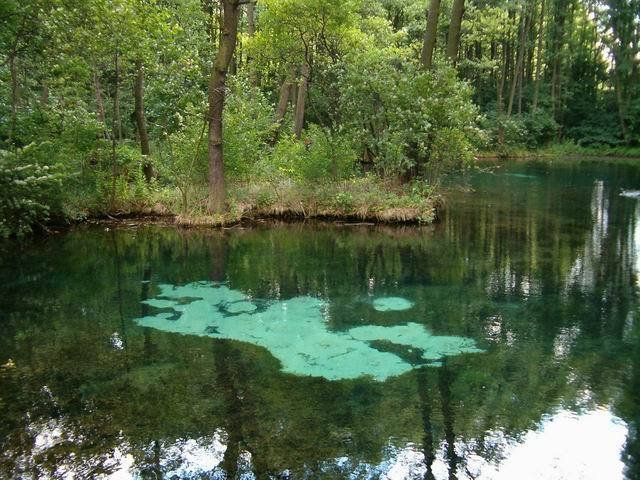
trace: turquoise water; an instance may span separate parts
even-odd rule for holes
[[[0,478],[356,478],[387,479],[639,478],[640,344],[637,311],[640,235],[640,199],[629,193],[640,189],[640,168],[631,162],[574,161],[483,164],[483,170],[451,181],[440,223],[427,227],[385,227],[258,223],[254,227],[214,231],[182,231],[159,226],[83,227],[24,246],[4,245],[0,255]]]

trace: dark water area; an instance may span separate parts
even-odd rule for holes
[[[440,223],[427,227],[381,227],[314,224],[268,225],[219,231],[181,230],[156,226],[128,228],[85,227],[23,246],[4,245],[0,255],[0,478],[38,478],[439,479],[640,479],[640,328],[637,323],[640,263],[640,201],[630,190],[640,189],[640,165],[632,162],[558,161],[483,164],[483,170],[452,181]]]

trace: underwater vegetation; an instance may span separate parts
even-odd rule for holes
[[[240,291],[232,289],[223,284],[203,281],[179,286],[160,284],[160,295],[142,302],[157,309],[156,314],[136,319],[138,325],[170,332],[248,342],[265,348],[280,361],[284,372],[298,375],[323,377],[329,380],[349,379],[369,376],[380,382],[418,367],[393,353],[379,350],[372,344],[382,342],[419,350],[421,360],[434,366],[443,357],[465,353],[481,352],[472,338],[434,335],[421,324],[412,322],[401,325],[389,326],[364,325],[341,331],[329,330],[327,320],[328,302],[311,296],[302,296],[284,300],[264,300],[252,299]],[[373,308],[380,311],[404,310],[413,307],[412,301],[397,297],[383,297],[373,301]]]

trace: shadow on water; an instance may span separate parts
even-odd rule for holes
[[[457,180],[469,188],[451,190],[441,224],[423,228],[331,226],[326,224],[270,225],[227,231],[185,231],[156,227],[104,231],[87,227],[19,249],[0,260],[0,477],[13,478],[116,475],[150,478],[362,478],[483,479],[508,474],[516,460],[522,470],[543,477],[638,478],[640,407],[640,333],[636,322],[640,251],[640,201],[619,193],[640,188],[640,169],[631,163],[577,162],[519,162]],[[388,331],[414,323],[434,336],[472,339],[483,351],[424,361],[422,350],[381,339],[367,340],[369,346],[412,365],[405,373],[377,379],[365,375],[338,380],[285,373],[279,360],[258,343],[180,334],[139,326],[135,319],[170,311],[143,303],[160,295],[162,285],[182,286],[201,281],[215,281],[246,296],[259,313],[300,296],[321,301],[323,327],[331,334]],[[577,433],[589,422],[599,425],[593,434]],[[186,297],[176,302],[181,309],[194,300]],[[227,309],[224,318],[246,318]]]

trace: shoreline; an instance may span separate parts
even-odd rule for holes
[[[565,154],[561,153],[549,153],[545,152],[541,153],[531,152],[515,153],[503,155],[493,152],[484,152],[476,156],[476,161],[486,161],[491,160],[495,161],[506,160],[530,160],[556,158],[569,159],[571,160],[583,158],[598,160],[596,159],[607,160],[626,160],[631,161],[635,160],[640,161],[640,155],[634,155],[626,156],[621,154],[609,153],[569,153]]]
[[[276,213],[259,212],[231,220],[222,220],[207,216],[198,216],[182,218],[179,214],[168,213],[136,212],[90,216],[82,220],[63,225],[58,224],[50,225],[44,230],[45,235],[60,233],[79,227],[90,225],[97,225],[112,226],[117,228],[155,225],[185,229],[206,229],[227,230],[237,228],[245,228],[267,223],[301,224],[308,223],[314,223],[339,226],[399,226],[407,226],[426,227],[439,222],[438,208],[434,207],[433,212],[433,219],[429,222],[420,221],[417,217],[408,217],[404,219],[391,219],[383,220],[374,216],[359,216],[352,214],[343,214],[336,212],[305,216],[297,212],[288,210]]]

